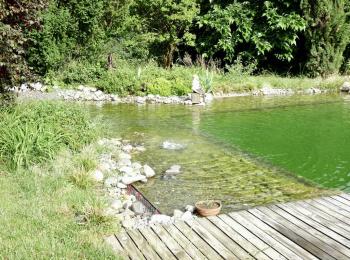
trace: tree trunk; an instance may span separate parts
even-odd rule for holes
[[[175,51],[176,48],[174,44],[169,44],[167,48],[166,52],[163,57],[163,66],[168,69],[172,67],[173,61],[173,55]]]

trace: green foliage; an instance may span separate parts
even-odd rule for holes
[[[20,104],[16,106],[8,109],[4,109],[0,112],[2,120],[0,123],[0,162],[8,166],[8,168],[15,169],[22,167],[27,167],[34,163],[41,163],[51,159],[63,148],[68,148],[73,150],[77,150],[83,145],[93,140],[95,133],[93,126],[89,120],[88,115],[76,106],[68,106],[62,103],[50,103],[44,102],[34,103]]]
[[[348,1],[344,0],[323,0],[319,1],[303,0],[301,3],[305,18],[308,23],[307,31],[306,32],[308,48],[308,57],[306,65],[306,68],[309,74],[313,76],[325,76],[338,73],[343,61],[343,54],[347,45],[350,43],[350,39],[349,34],[350,28],[349,13],[347,13],[346,8]]]
[[[277,59],[283,61],[291,61],[298,37],[298,33],[304,30],[306,26],[304,19],[297,13],[293,10],[289,10],[286,8],[277,8],[272,1],[258,2],[254,1],[235,2],[225,6],[216,4],[204,15],[200,17],[198,23],[199,27],[202,31],[202,37],[199,38],[198,47],[201,52],[207,57],[211,57],[223,54],[223,59],[230,63],[234,61],[238,55],[246,57],[253,57],[261,59],[271,54]]]
[[[141,32],[147,37],[154,54],[156,54],[162,61],[164,67],[168,68],[173,64],[174,53],[181,44],[185,45],[194,46],[195,35],[189,31],[194,19],[199,11],[198,5],[192,0],[181,0],[177,1],[173,0],[157,0],[151,1],[139,0],[135,0],[135,3],[132,7],[133,12],[132,13],[142,25]]]
[[[28,61],[35,66],[38,71],[44,73],[53,69],[59,69],[68,58],[72,56],[73,51],[77,44],[77,35],[79,34],[78,25],[72,16],[69,10],[65,7],[58,7],[54,1],[42,16],[42,22],[43,26],[39,30],[35,30],[29,33],[29,37],[31,38],[32,42],[31,48],[29,48],[29,55]]]
[[[98,88],[107,93],[115,93],[123,95],[131,94],[135,94],[138,90],[140,86],[136,79],[136,69],[128,67],[120,67],[122,68],[110,71],[105,72],[102,80],[97,82],[96,85]]]
[[[100,64],[96,63],[92,63],[85,60],[71,60],[68,62],[58,70],[51,70],[47,73],[46,78],[46,82],[50,84],[61,83],[67,85],[82,84],[94,82],[100,79],[100,78],[104,78],[106,73],[106,69]]]
[[[30,71],[25,58],[25,54],[28,44],[28,39],[26,36],[26,32],[31,30],[39,26],[38,11],[44,9],[46,2],[45,0],[28,0],[20,1],[0,0],[0,78],[0,92],[4,91],[6,86],[17,84],[30,76]]]

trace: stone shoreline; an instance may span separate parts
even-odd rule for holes
[[[91,102],[95,102],[99,103],[104,102],[128,104],[144,104],[148,103],[155,104],[175,104],[192,105],[190,94],[186,96],[171,96],[167,97],[149,94],[145,96],[131,96],[121,97],[115,94],[111,94],[105,93],[98,89],[81,85],[76,89],[62,89],[56,86],[52,87],[47,87],[39,82],[35,83],[22,84],[21,86],[9,89],[21,99],[55,100],[57,100]],[[298,90],[274,88],[266,86],[260,89],[247,92],[237,93],[239,92],[226,93],[218,92],[213,94],[206,94],[207,101],[215,99],[231,97],[254,96],[283,96],[299,94],[300,95],[309,95],[320,94],[329,92],[328,90],[324,90],[317,88],[312,88],[304,90]]]
[[[97,168],[90,172],[92,179],[103,186],[103,192],[110,204],[104,210],[104,215],[118,219],[123,227],[131,229],[142,228],[153,225],[160,224],[164,225],[173,223],[177,220],[190,221],[196,218],[194,214],[194,206],[190,205],[185,206],[183,210],[175,209],[172,216],[161,214],[153,214],[144,203],[128,192],[128,185],[138,182],[144,183],[156,175],[162,174],[153,170],[152,167],[146,164],[142,165],[140,162],[132,161],[132,156],[137,153],[145,152],[146,148],[142,145],[132,145],[129,141],[118,138],[108,139],[105,138],[98,141],[95,145],[99,146],[102,151],[99,155]],[[179,171],[181,166],[174,165],[170,169]],[[168,171],[164,174],[169,174]],[[172,174],[177,174],[178,172]]]

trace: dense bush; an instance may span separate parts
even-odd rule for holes
[[[40,163],[53,158],[57,152],[64,148],[69,148],[73,150],[78,150],[84,144],[91,142],[95,135],[95,130],[88,116],[82,109],[77,106],[60,103],[37,102],[20,104],[9,108],[3,108],[0,112],[1,121],[0,122],[0,162],[10,168],[15,169],[21,167],[26,167],[34,163]]]

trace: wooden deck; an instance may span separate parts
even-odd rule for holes
[[[123,230],[118,235],[107,238],[107,242],[126,259],[270,259],[350,259],[350,195],[342,194],[337,196],[266,206],[220,215],[216,217],[202,218],[192,222],[178,222],[173,225],[155,227],[137,230]]]

